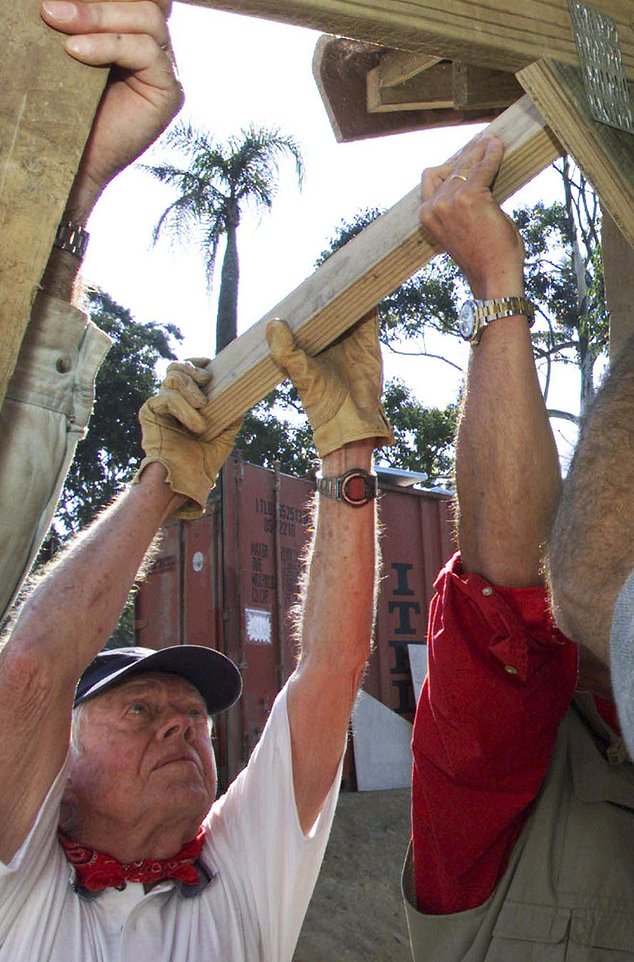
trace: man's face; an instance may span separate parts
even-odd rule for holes
[[[123,828],[132,828],[144,822],[149,825],[174,825],[192,822],[192,835],[209,810],[216,793],[216,770],[206,706],[200,692],[185,680],[173,675],[148,673],[131,679],[86,702],[81,714],[78,733],[81,750],[72,754],[66,801],[78,812],[81,821],[93,818],[111,820]]]

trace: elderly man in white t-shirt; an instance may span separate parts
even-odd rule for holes
[[[142,559],[162,521],[173,515],[191,517],[201,515],[212,483],[231,448],[237,425],[218,433],[208,419],[207,371],[190,363],[171,365],[160,393],[144,405],[140,417],[146,455],[135,482],[44,576],[23,606],[0,658],[0,721],[4,733],[0,775],[0,960],[51,962],[133,959],[173,962],[290,962],[324,851],[334,810],[348,722],[370,648],[375,596],[375,476],[371,472],[373,448],[391,437],[380,403],[381,364],[374,313],[322,356],[307,358],[281,320],[269,325],[271,352],[282,369],[293,376],[312,423],[316,445],[322,456],[313,544],[309,555],[297,634],[301,652],[298,665],[275,702],[262,738],[246,768],[215,804],[216,773],[208,718],[232,704],[241,692],[238,668],[220,653],[186,645],[153,652],[137,648],[99,652],[114,627]]]
[[[297,667],[276,700],[263,735],[245,770],[218,802],[209,718],[239,697],[240,679],[236,666],[218,652],[185,645],[154,652],[139,648],[102,652],[149,546],[163,521],[172,516],[198,517],[233,442],[237,424],[220,432],[209,419],[206,395],[210,373],[197,363],[172,364],[160,393],[144,405],[141,416],[145,457],[135,482],[43,577],[22,606],[0,658],[0,960],[49,962],[130,960],[161,962],[286,962],[290,960],[325,847],[334,808],[349,716],[370,649],[376,584],[375,511],[376,478],[371,472],[373,449],[391,438],[380,401],[382,367],[374,314],[318,358],[306,357],[283,322],[272,322],[268,332],[272,357],[299,389],[321,459],[312,549],[308,559],[297,635],[300,651]],[[42,15],[53,26],[71,36],[67,50],[87,63],[118,65],[99,111],[67,212],[80,228],[103,184],[166,124],[181,100],[169,50],[165,2],[45,2]],[[52,260],[45,280],[59,328],[64,328],[76,253],[73,228]]]

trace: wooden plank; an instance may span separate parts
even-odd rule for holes
[[[0,229],[2,233],[3,254],[0,264],[0,404],[13,369],[28,321],[33,297],[47,261],[57,225],[61,217],[107,73],[73,62],[62,50],[62,38],[44,25],[39,16],[39,0],[16,3],[12,0],[2,0],[0,35],[3,54],[3,81],[0,102]]]
[[[602,247],[604,267],[604,275],[607,301],[610,314],[610,359],[612,363],[628,339],[634,335],[634,246],[627,241],[605,209],[602,221]]]
[[[225,348],[211,363],[210,417],[221,427],[228,425],[266,395],[280,380],[279,373],[268,354],[265,332],[267,321],[276,316],[286,319],[295,331],[302,346],[311,354],[316,354],[331,343],[385,296],[434,256],[437,250],[418,224],[419,190],[417,186],[397,204],[331,257],[309,278],[240,337]],[[499,201],[504,200],[559,156],[562,149],[528,98],[524,97],[493,121],[489,129],[502,138],[507,148],[503,164],[494,185],[494,194]]]
[[[449,109],[383,111],[371,114],[366,107],[366,77],[369,71],[378,66],[387,51],[378,45],[337,37],[323,36],[317,41],[313,61],[313,73],[335,136],[340,143],[414,130],[479,122],[486,123],[493,119],[499,111],[490,109],[470,111]]]
[[[501,111],[514,103],[522,94],[522,89],[512,73],[424,56],[420,69],[404,79],[386,82],[382,56],[378,66],[367,72],[367,111],[372,112],[431,109],[444,109]]]
[[[450,61],[439,61],[398,84],[387,85],[381,82],[380,65],[367,73],[367,108],[369,112],[453,108],[453,69]]]
[[[355,38],[410,52],[418,51],[448,59],[515,71],[544,56],[572,64],[578,63],[567,0],[444,0],[443,4],[434,0],[364,0],[363,5],[354,0],[197,0],[219,9],[301,25],[336,35]],[[625,69],[634,80],[634,23],[631,0],[594,0],[593,5],[614,18],[617,24]]]
[[[517,100],[521,96],[522,88],[512,74],[505,72],[458,62],[453,62],[453,84],[452,89],[454,108],[459,109],[505,109]]]
[[[428,69],[438,62],[440,58],[434,56],[416,53],[412,54],[394,50],[389,50],[382,54],[378,68],[378,78],[379,86],[383,87],[398,86],[423,71]]]
[[[541,60],[518,73],[518,79],[567,150],[574,158],[599,195],[602,202],[630,244],[634,244],[634,136],[597,122],[592,118],[579,69],[552,61]]]

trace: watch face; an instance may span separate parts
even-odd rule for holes
[[[461,336],[466,340],[471,340],[474,332],[476,321],[476,311],[474,302],[471,299],[464,302],[459,311],[458,318],[458,325]]]
[[[361,474],[350,474],[343,482],[341,490],[342,499],[351,506],[361,506],[369,502],[372,496],[369,490],[369,484],[367,479]]]

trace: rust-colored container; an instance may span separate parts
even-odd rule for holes
[[[292,607],[296,601],[302,554],[309,537],[313,484],[233,459],[223,469],[221,482],[203,519],[169,524],[137,599],[137,642],[153,649],[179,643],[202,644],[222,651],[239,663],[245,683],[241,701],[218,720],[217,741],[220,786],[224,788],[245,764],[260,735],[276,694],[293,669],[297,653],[292,628]],[[452,551],[449,501],[444,495],[391,485],[382,487],[381,503],[383,574],[379,599],[376,644],[364,684],[364,690],[407,719],[413,719],[414,703],[407,650],[407,644],[424,644],[427,609],[437,571]],[[344,785],[354,788],[354,770],[351,752],[345,766]]]

